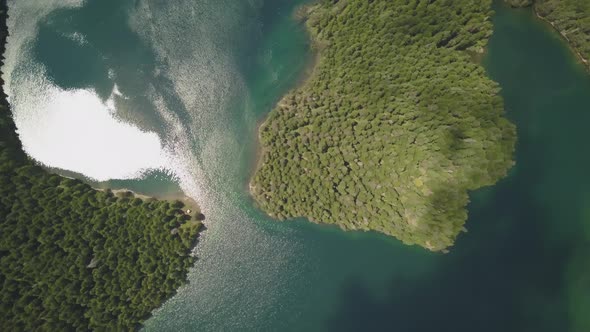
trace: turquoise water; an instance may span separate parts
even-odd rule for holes
[[[590,325],[585,314],[590,306],[590,271],[586,263],[590,255],[590,210],[585,207],[590,199],[589,157],[584,146],[590,135],[585,127],[590,119],[590,78],[557,35],[526,10],[512,10],[498,4],[494,22],[496,30],[484,63],[491,77],[501,84],[508,117],[518,125],[517,163],[510,176],[493,187],[473,193],[467,234],[463,234],[450,254],[433,254],[375,233],[345,233],[336,228],[311,224],[303,220],[286,223],[275,222],[259,211],[247,193],[247,183],[255,158],[257,125],[281,95],[299,81],[312,56],[302,24],[292,18],[294,8],[305,1],[286,0],[264,1],[129,1],[104,0],[44,2],[21,0],[11,2],[11,34],[7,64],[9,92],[21,138],[29,145],[31,155],[49,166],[67,169],[67,174],[83,174],[98,186],[125,187],[148,194],[164,195],[182,190],[202,204],[208,229],[195,249],[199,259],[184,286],[145,323],[145,331],[245,330],[292,330],[355,331],[366,330],[423,331],[589,331]],[[103,133],[80,139],[91,153],[47,144],[32,133],[43,128],[49,133],[70,132],[72,126],[84,126],[84,116],[60,126],[64,118],[55,110],[69,105],[62,100],[75,97],[112,117],[99,123]],[[127,134],[136,137],[131,146],[119,146],[105,136],[123,140]],[[37,145],[52,152],[51,156],[35,155]],[[115,129],[121,122],[133,125],[120,134]],[[42,107],[56,99],[58,107]],[[156,156],[157,164],[143,156]],[[119,155],[105,153],[109,150],[121,151]],[[124,169],[108,169],[112,163]],[[61,121],[39,121],[44,117]],[[45,113],[33,113],[36,106]]]

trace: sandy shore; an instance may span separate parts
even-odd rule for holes
[[[179,194],[162,195],[150,196],[141,194],[125,188],[113,190],[114,189],[106,189],[94,188],[95,190],[104,191],[110,190],[116,195],[131,192],[134,196],[143,200],[153,199],[169,201],[173,201],[177,200],[182,202],[185,204],[184,211],[190,210],[190,215],[200,211],[200,207],[195,200],[185,195],[178,193]]]

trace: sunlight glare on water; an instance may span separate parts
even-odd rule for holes
[[[58,7],[76,8],[83,5],[83,1],[55,2],[45,2],[41,4],[35,1],[19,2],[19,6],[11,6],[9,25],[10,33],[4,75],[7,84],[6,89],[13,111],[20,138],[27,153],[43,165],[83,174],[89,178],[101,181],[112,179],[136,178],[149,169],[164,169],[170,157],[164,150],[157,133],[143,131],[131,124],[122,122],[116,119],[116,100],[123,97],[116,84],[109,99],[103,102],[92,89],[73,89],[65,90],[55,85],[47,76],[45,68],[32,60],[32,45],[36,37],[39,22]],[[67,37],[76,36],[77,43],[84,39],[82,34],[76,33]]]
[[[15,119],[25,150],[37,160],[46,165],[83,174],[97,180],[106,180],[114,178],[131,178],[140,176],[142,172],[148,169],[157,169],[165,166],[167,157],[156,134],[142,131],[132,125],[118,121],[113,115],[114,109],[109,108],[114,105],[111,98],[105,104],[94,92],[87,90],[79,90],[65,91],[50,85],[46,85],[45,89],[31,94],[23,100],[17,97],[14,102],[16,113]],[[105,163],[105,160],[114,161]]]

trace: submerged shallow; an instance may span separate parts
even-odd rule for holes
[[[156,143],[142,139],[133,144],[163,156],[156,165],[150,164],[155,158],[133,158],[138,164],[126,174],[104,173],[94,178],[129,178],[108,183],[115,187],[127,187],[149,194],[178,191],[178,186],[201,203],[209,228],[197,247],[198,262],[189,276],[189,282],[146,323],[145,330],[348,330],[387,329],[427,331],[554,331],[583,330],[586,309],[589,249],[588,214],[590,156],[582,149],[590,134],[584,127],[590,117],[590,79],[555,32],[534,18],[531,12],[498,6],[494,22],[496,28],[484,63],[492,78],[502,85],[508,117],[518,125],[517,165],[509,177],[495,186],[473,193],[467,229],[449,255],[432,254],[415,247],[406,247],[393,239],[373,233],[346,233],[332,227],[314,225],[302,220],[290,223],[275,223],[256,209],[246,190],[254,155],[257,124],[281,94],[296,83],[309,58],[308,42],[301,25],[292,19],[292,10],[299,1],[182,1],[171,4],[154,1],[89,1],[80,8],[35,7],[34,1],[18,0],[8,5],[38,17],[39,31],[28,31],[28,58],[9,66],[13,93],[29,101],[34,90],[15,84],[28,77],[41,90],[92,91],[108,112],[109,98],[115,101],[111,124],[154,135]],[[27,136],[26,128],[49,128],[26,113],[43,111],[43,100],[14,109],[22,139],[32,147],[43,142]],[[91,145],[86,149],[96,155],[100,173],[113,164],[130,165],[123,159],[116,158]],[[61,151],[57,144],[49,155],[77,172],[85,171],[70,160],[75,151]],[[81,70],[66,55],[71,49],[78,50],[90,70]],[[145,168],[158,168],[141,181],[132,179]],[[106,23],[90,19],[99,11],[111,18]],[[46,72],[25,71],[30,63]],[[94,134],[87,137],[94,144],[103,144]],[[92,125],[80,119],[70,125]]]

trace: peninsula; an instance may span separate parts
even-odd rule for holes
[[[467,218],[468,192],[495,183],[504,176],[513,164],[512,157],[516,140],[515,127],[506,119],[499,86],[486,76],[485,70],[474,60],[482,53],[492,32],[491,18],[491,0],[477,1],[460,0],[402,1],[341,0],[320,2],[307,8],[307,26],[319,57],[312,75],[304,84],[284,97],[260,127],[261,159],[250,184],[251,191],[261,208],[277,219],[305,217],[314,222],[334,224],[348,230],[373,230],[394,236],[408,244],[416,244],[434,251],[443,251],[453,245]]]

